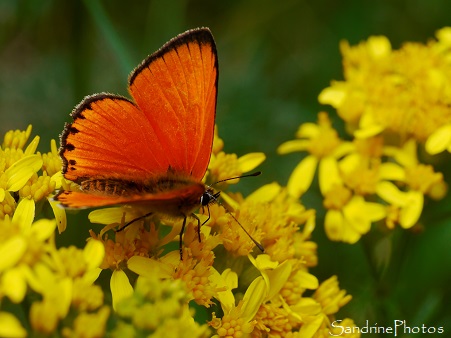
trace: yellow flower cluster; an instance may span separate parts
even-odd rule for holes
[[[193,315],[188,306],[188,294],[184,287],[182,282],[178,281],[167,280],[161,281],[155,276],[147,278],[139,277],[132,296],[122,300],[118,307],[116,314],[117,318],[117,325],[110,336],[119,338],[126,337],[147,337],[151,338],[178,337],[184,337],[188,334],[191,337],[209,337],[210,333],[207,324],[200,325],[193,320],[192,315]]]
[[[198,230],[196,219],[189,219],[184,232],[181,259],[178,246],[182,220],[151,217],[133,222],[122,231],[112,233],[112,228],[126,224],[142,215],[140,208],[124,206],[91,211],[90,222],[107,225],[98,233],[91,231],[85,248],[56,247],[55,232],[57,224],[60,232],[66,228],[65,211],[51,199],[56,189],[74,184],[65,180],[58,169],[60,164],[55,142],[51,141],[51,152],[44,154],[36,153],[38,136],[24,149],[32,130],[30,126],[26,131],[8,132],[0,150],[2,213],[0,239],[0,301],[7,299],[18,307],[12,310],[0,308],[0,336],[25,337],[30,332],[41,335],[57,334],[64,337],[100,337],[107,335],[114,337],[145,335],[149,337],[184,337],[188,331],[191,337],[264,337],[269,334],[274,337],[318,337],[329,331],[336,312],[352,298],[340,289],[336,277],[322,283],[308,271],[317,264],[316,243],[309,239],[315,227],[315,211],[306,209],[286,188],[274,183],[264,185],[245,198],[241,194],[222,191],[223,202],[203,208],[198,215],[202,222],[209,220]],[[225,189],[239,179],[214,184],[219,180],[239,176],[252,170],[266,159],[263,153],[248,154],[241,157],[223,152],[223,142],[216,133],[212,157],[205,181],[214,188]],[[49,202],[57,220],[38,219],[36,204]],[[104,295],[109,290],[97,280],[102,270],[112,271],[110,280],[111,302]],[[193,302],[210,312],[200,324],[194,321]],[[20,308],[30,301],[28,311]],[[264,249],[264,254],[256,246],[257,241]]]
[[[110,282],[113,307],[119,315],[124,311],[129,314],[129,322],[145,320],[139,314],[145,309],[159,317],[154,303],[136,308],[137,288],[133,283],[136,277],[163,280],[168,286],[177,285],[186,302],[193,301],[199,306],[210,309],[211,317],[208,323],[216,337],[263,337],[270,331],[272,336],[315,337],[317,333],[331,328],[330,324],[337,311],[351,299],[343,290],[339,290],[337,281],[321,283],[307,270],[317,264],[316,244],[309,239],[315,225],[315,210],[307,210],[279,184],[274,183],[263,186],[245,198],[241,194],[221,192],[222,205],[213,204],[206,207],[197,215],[203,222],[209,218],[199,231],[196,219],[188,219],[183,237],[182,260],[177,249],[182,220],[152,217],[134,222],[112,237],[108,231],[115,226],[120,227],[143,214],[139,208],[124,206],[92,211],[89,217],[92,222],[107,225],[98,235],[91,230],[91,238],[104,242],[105,256],[100,268],[113,270]],[[205,180],[210,185],[216,188],[215,182],[230,177],[235,177],[252,170],[266,158],[262,153],[247,154],[241,157],[223,152],[223,142],[216,134],[212,157]],[[133,330],[130,325],[120,324],[124,332],[150,330],[155,336],[159,330],[146,318],[147,323],[135,324]],[[174,337],[187,325],[181,318],[178,324],[171,324]],[[197,327],[190,336],[205,336],[202,327]],[[222,190],[239,180],[221,182]],[[318,295],[310,296],[305,294],[309,290],[317,290]],[[264,254],[257,248],[255,242],[261,243],[265,250]],[[168,321],[172,323],[172,314],[167,314]],[[135,309],[130,310],[130,300]]]
[[[407,43],[398,50],[392,50],[388,39],[384,37],[373,37],[353,48],[346,42],[341,43],[345,80],[334,82],[319,95],[319,102],[333,106],[346,124],[347,129],[354,138],[350,141],[340,138],[338,133],[332,126],[326,112],[318,113],[318,123],[305,123],[300,126],[296,135],[297,139],[283,143],[278,149],[280,155],[300,150],[309,153],[294,169],[288,183],[288,192],[296,198],[301,197],[311,186],[314,176],[317,170],[320,191],[323,197],[323,204],[326,209],[325,230],[330,240],[354,243],[371,229],[372,224],[379,224],[391,229],[398,225],[405,229],[411,228],[419,223],[426,197],[437,199],[443,198],[447,191],[447,185],[441,173],[435,171],[431,164],[426,163],[427,156],[419,157],[424,148],[432,155],[451,147],[451,28],[443,28],[437,32],[437,39],[425,45],[418,43]]]
[[[57,249],[55,245],[55,234],[56,224],[54,220],[41,219],[30,225],[16,220],[14,215],[13,220],[6,219],[0,221],[0,296],[1,304],[5,303],[7,299],[16,306],[11,307],[15,312],[20,313],[20,305],[25,306],[29,301],[33,300],[26,316],[28,325],[23,325],[12,313],[0,309],[0,337],[27,337],[27,332],[23,326],[31,328],[34,332],[44,335],[53,334],[59,327],[62,335],[66,337],[78,336],[83,333],[85,337],[98,337],[104,334],[104,324],[109,315],[109,309],[103,306],[103,292],[99,286],[92,285],[102,269],[98,268],[104,257],[104,247],[100,241],[90,240],[83,250],[73,247]],[[91,318],[98,324],[87,327],[81,324]]]
[[[64,231],[66,224],[66,218],[64,210],[58,207],[51,199],[56,188],[61,187],[62,176],[60,171],[61,165],[61,160],[58,155],[56,143],[53,139],[51,142],[51,152],[43,154],[36,152],[40,139],[38,135],[25,147],[31,134],[32,129],[31,125],[24,131],[17,130],[7,132],[4,137],[0,150],[0,220],[9,220],[14,216],[13,221],[30,227],[35,217],[36,206],[41,206],[43,202],[49,202],[52,208],[58,223],[58,228],[60,232]]]
[[[340,46],[343,55],[344,81],[334,81],[330,87],[323,90],[319,97],[319,101],[324,104],[331,104],[337,111],[355,137],[365,138],[377,135],[383,131],[387,134],[393,134],[404,140],[412,138],[419,142],[424,142],[439,130],[439,134],[446,135],[446,130],[442,129],[446,124],[449,135],[451,116],[450,106],[451,102],[451,27],[446,27],[436,33],[437,40],[431,40],[428,44],[406,43],[398,50],[392,50],[389,40],[383,36],[374,36],[356,46],[351,47],[347,42],[342,42]],[[446,149],[450,144],[442,143],[439,150],[440,141],[446,141],[446,137],[432,142],[430,151],[437,152]]]

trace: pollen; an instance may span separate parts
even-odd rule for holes
[[[59,156],[56,144],[56,141],[52,139],[51,142],[51,151],[47,153],[42,154],[43,164],[42,169],[48,176],[52,176],[56,173],[61,171],[62,163],[60,156]]]
[[[287,312],[284,308],[276,306],[271,303],[267,303],[262,305],[259,309],[257,313],[255,318],[257,322],[257,328],[262,331],[267,331],[271,333],[271,337],[280,338],[284,337],[293,330],[293,326],[290,321],[289,316]]]
[[[100,286],[91,284],[84,281],[78,278],[74,280],[72,294],[72,303],[78,310],[83,311],[92,311],[99,308],[103,304],[104,298],[103,292]]]
[[[71,277],[77,277],[81,276],[86,272],[87,266],[83,255],[83,251],[78,249],[74,246],[67,247],[63,247],[57,251],[61,261],[61,266],[64,270],[64,275]]]
[[[214,313],[213,318],[210,325],[217,330],[218,337],[231,338],[239,338],[244,336],[242,330],[244,322],[242,318],[235,318],[235,316],[231,314],[226,314],[220,319],[216,318]]]
[[[183,259],[179,264],[176,271],[173,275],[174,279],[179,279],[183,281],[197,304],[208,307],[214,303],[210,300],[216,295],[216,287],[209,282],[209,278],[211,274],[211,265],[203,260],[198,261],[192,258],[188,258],[190,255],[185,254]],[[186,247],[185,252],[190,251]]]
[[[6,133],[4,137],[4,140],[2,146],[3,149],[7,148],[16,149],[23,149],[23,148],[27,142],[30,135],[31,135],[32,127],[30,124],[25,131],[17,130],[11,130]]]
[[[8,148],[2,149],[4,148],[0,148],[0,171],[4,171],[7,169],[14,163],[21,159],[24,155],[23,151],[22,149]]]
[[[14,213],[16,207],[16,203],[14,199],[8,191],[5,191],[4,199],[0,203],[0,219],[5,219],[6,215],[10,217],[12,217]]]
[[[376,191],[376,187],[379,180],[379,168],[378,161],[375,159],[374,163],[368,164],[367,161],[362,161],[351,171],[343,174],[343,178],[347,186],[353,190],[359,195],[365,195],[374,194]]]
[[[41,200],[49,195],[54,192],[56,185],[55,181],[51,181],[51,177],[45,172],[42,176],[39,176],[35,173],[24,186],[19,191],[20,197],[24,198],[28,197],[33,199],[36,202]]]

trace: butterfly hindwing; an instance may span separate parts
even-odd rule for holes
[[[198,205],[198,200],[205,190],[204,184],[199,183],[195,183],[164,192],[154,193],[133,193],[123,196],[111,194],[99,194],[94,193],[88,194],[81,191],[60,191],[55,197],[64,207],[71,208],[100,207],[121,204],[141,204],[165,214],[176,215],[180,215],[184,214],[186,209],[187,214],[190,210]]]

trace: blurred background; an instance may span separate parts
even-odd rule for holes
[[[338,1],[328,0],[306,1],[233,0],[225,1],[112,1],[0,0],[0,135],[11,129],[25,129],[28,124],[33,124],[33,135],[41,135],[40,151],[48,151],[50,139],[57,139],[74,106],[87,95],[100,92],[109,92],[127,96],[127,78],[132,69],[169,39],[188,29],[203,26],[210,27],[216,39],[219,57],[219,90],[217,116],[220,136],[225,140],[225,152],[241,154],[264,151],[268,160],[261,166],[264,176],[240,181],[238,189],[247,193],[264,184],[276,181],[285,186],[290,173],[303,155],[299,154],[280,156],[276,154],[277,145],[293,137],[300,123],[316,120],[316,114],[321,110],[329,111],[335,126],[341,130],[343,126],[330,107],[319,106],[317,96],[333,79],[342,80],[341,58],[337,44],[344,38],[354,45],[372,35],[386,35],[396,49],[405,41],[426,42],[440,28],[451,24],[451,2],[446,0]],[[397,230],[392,233],[396,246],[388,248],[390,260],[384,272],[376,271],[364,243],[372,240],[371,234],[354,246],[327,241],[323,232],[321,198],[313,194],[303,199],[303,203],[318,210],[318,224],[313,239],[319,243],[319,266],[311,271],[323,281],[334,274],[338,275],[341,287],[353,295],[354,300],[340,312],[341,318],[349,316],[359,325],[393,325],[393,320],[406,320],[408,325],[443,326],[451,333],[451,248],[450,199],[435,204],[436,223],[426,227],[421,234]],[[71,241],[78,235],[83,242],[90,226],[85,215],[78,228],[70,227],[62,237]],[[447,210],[448,222],[443,216],[443,210]]]

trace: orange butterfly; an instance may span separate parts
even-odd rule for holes
[[[74,121],[66,125],[61,137],[60,155],[63,161],[63,173],[65,178],[80,185],[82,191],[60,191],[54,198],[64,206],[71,208],[98,207],[121,204],[145,206],[150,212],[140,218],[157,213],[183,218],[182,235],[188,215],[196,218],[200,230],[200,220],[193,212],[201,206],[207,206],[218,199],[219,194],[201,182],[209,164],[213,141],[218,81],[218,59],[214,40],[209,28],[199,28],[180,34],[147,58],[129,76],[129,91],[134,101],[115,95],[103,93],[86,97],[74,110],[71,115]],[[263,251],[262,246],[251,237],[254,242]],[[180,235],[180,248],[183,239]]]
[[[129,91],[134,101],[117,95],[102,93],[86,97],[74,110],[71,115],[74,121],[66,125],[61,137],[60,155],[63,161],[63,173],[65,178],[79,184],[82,191],[61,191],[54,198],[64,206],[71,208],[96,207],[120,204],[141,204],[152,210],[173,216],[186,217],[201,205],[207,205],[213,198],[212,189],[204,185],[201,181],[206,172],[210,160],[214,131],[218,78],[218,62],[215,42],[209,29],[201,28],[188,31],[175,37],[141,63],[129,76]]]

